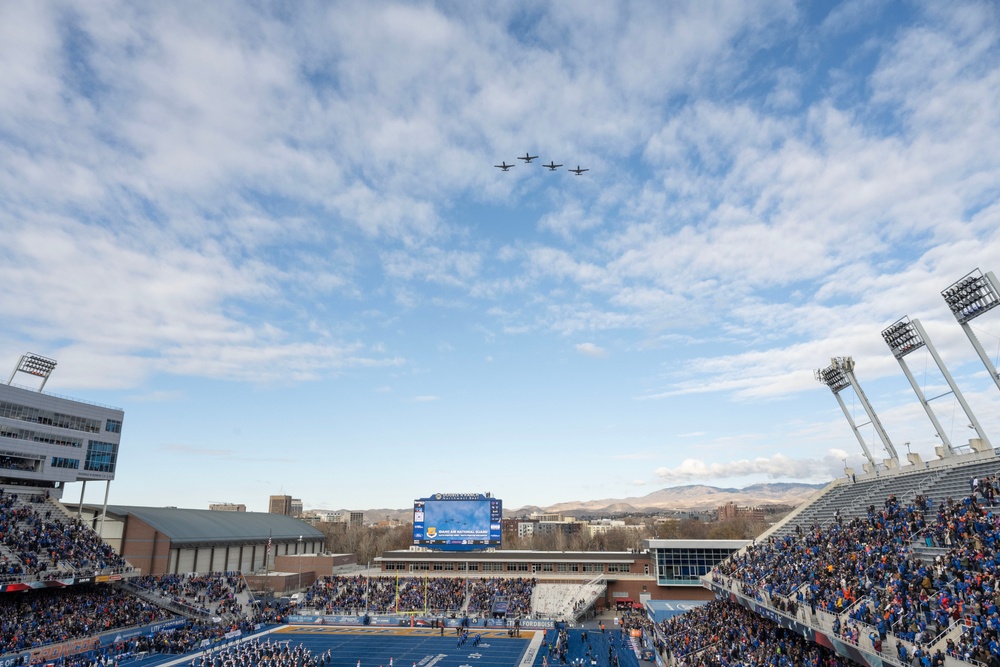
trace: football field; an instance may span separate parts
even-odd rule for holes
[[[318,657],[330,652],[330,667],[376,667],[481,667],[559,667],[560,663],[549,656],[546,641],[554,641],[554,631],[522,630],[520,637],[509,637],[505,629],[479,629],[480,641],[475,643],[476,632],[472,630],[467,641],[460,645],[454,629],[446,629],[443,637],[438,629],[418,628],[305,626],[292,625],[275,628],[258,637],[264,641],[286,643],[291,647],[302,646]],[[599,667],[607,667],[610,649],[618,657],[620,667],[639,667],[639,660],[631,642],[617,630],[604,634],[591,630],[585,643],[581,630],[569,630],[567,660],[571,665],[578,660],[590,667],[592,658]],[[184,667],[191,664],[195,653],[182,656],[155,655],[127,667]]]
[[[441,636],[440,631],[426,628],[353,628],[288,626],[270,634],[272,641],[289,641],[293,646],[301,644],[315,655],[331,651],[331,667],[356,667],[359,660],[362,667],[389,667],[391,659],[394,667],[458,667],[471,664],[477,667],[516,667],[520,665],[533,638],[540,647],[541,630],[535,640],[535,632],[522,632],[521,638],[509,638],[505,629],[480,630],[480,644],[474,645],[474,631],[460,647],[453,629]]]

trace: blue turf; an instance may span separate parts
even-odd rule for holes
[[[518,667],[530,643],[531,632],[523,632],[522,638],[483,635],[480,646],[474,646],[472,637],[460,648],[453,630],[442,637],[437,634],[400,635],[387,628],[346,628],[334,629],[328,626],[321,628],[303,628],[299,630],[273,633],[269,635],[271,642],[289,642],[291,646],[302,645],[317,656],[331,650],[331,667],[355,667],[360,659],[362,667],[388,667],[392,657],[394,667],[468,667]],[[590,649],[600,667],[607,667],[608,645],[613,640],[620,667],[639,667],[639,663],[631,644],[622,645],[621,631],[609,631],[602,635],[599,630],[589,630]],[[190,664],[190,658],[176,655],[161,655],[129,663],[127,667],[179,667]],[[583,644],[580,630],[569,630],[568,664],[586,655],[587,645]],[[543,667],[543,658],[547,658],[549,667],[557,667],[561,664],[549,654],[544,643],[534,656],[531,667]],[[550,640],[554,638],[554,631],[550,630],[547,635]]]

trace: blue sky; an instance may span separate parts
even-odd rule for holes
[[[11,366],[28,350],[60,362],[46,389],[125,408],[123,442],[110,502],[195,507],[226,500],[264,511],[268,494],[287,492],[311,508],[403,507],[434,492],[492,492],[508,506],[638,496],[681,483],[739,486],[758,481],[826,481],[862,454],[833,396],[812,375],[834,356],[853,355],[858,377],[896,446],[932,456],[935,435],[879,331],[904,315],[920,318],[995,445],[1000,443],[1000,395],[940,297],[940,291],[975,268],[1000,272],[1000,11],[993,2],[901,2],[367,3],[129,3],[96,1],[0,3],[0,359]],[[970,434],[950,397],[934,402],[941,421],[958,444]],[[994,359],[1000,351],[1000,312],[976,320],[979,337]],[[940,394],[941,380],[924,354],[907,358],[928,395]],[[549,161],[591,169],[580,177],[539,167]],[[530,166],[514,159],[528,151],[541,158]],[[492,167],[502,160],[519,163],[508,174]]]

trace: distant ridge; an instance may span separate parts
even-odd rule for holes
[[[663,488],[643,496],[614,499],[563,502],[544,507],[529,505],[514,509],[505,507],[504,515],[508,517],[527,515],[533,513],[560,513],[568,515],[606,515],[677,510],[709,510],[731,501],[743,506],[776,505],[799,505],[825,485],[787,482],[753,484],[742,488],[720,487],[705,485],[686,485]],[[406,522],[412,521],[412,507],[401,509],[363,509],[365,522],[373,522],[385,519]]]
[[[602,514],[664,510],[692,510],[711,509],[730,501],[750,506],[778,504],[799,505],[826,484],[784,483],[758,483],[743,488],[719,487],[704,485],[687,485],[664,488],[639,497],[564,502],[542,508],[532,506],[511,510],[510,514],[518,515],[535,511],[558,513],[579,512],[584,511],[596,514]]]

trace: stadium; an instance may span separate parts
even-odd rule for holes
[[[327,556],[323,573],[315,565],[323,555],[323,534],[301,521],[281,515],[107,505],[121,439],[124,410],[48,394],[42,390],[56,362],[27,353],[0,389],[0,568],[0,667],[32,664],[209,665],[272,663],[277,665],[434,664],[547,665],[555,663],[634,666],[652,660],[658,665],[995,665],[1000,654],[1000,511],[1000,459],[918,321],[904,318],[881,332],[941,440],[935,461],[910,453],[901,461],[858,382],[851,357],[838,357],[815,375],[836,397],[868,461],[861,470],[849,469],[753,542],[647,540],[645,552],[530,552],[501,549],[501,500],[482,494],[438,494],[414,501],[414,548],[383,553],[370,568]],[[976,433],[967,444],[951,442],[910,372],[905,356],[926,347]],[[968,323],[1000,303],[996,277],[976,271],[941,292],[999,389],[1000,378]],[[877,461],[841,396],[850,387],[890,457]],[[105,504],[89,506],[62,497],[66,483],[104,481]],[[36,388],[13,383],[19,373],[35,377]]]

